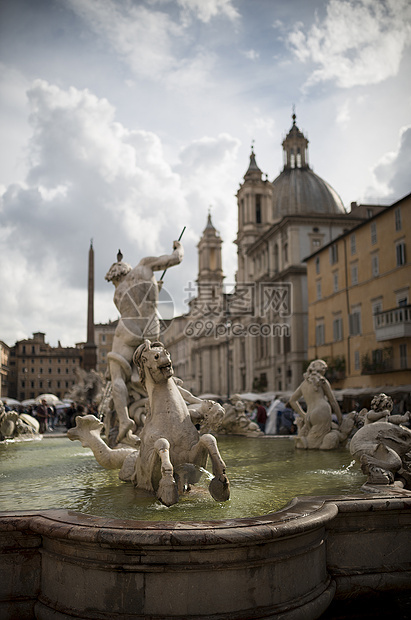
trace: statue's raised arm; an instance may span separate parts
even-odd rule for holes
[[[157,257],[146,257],[141,259],[139,265],[143,265],[149,267],[153,271],[167,270],[169,267],[174,266],[180,264],[184,256],[184,249],[181,242],[176,239],[173,243],[173,250],[172,254],[168,255],[164,255]]]
[[[123,256],[120,249],[117,256],[117,262],[112,265],[106,276],[106,280],[112,282],[115,287],[114,302],[119,312],[120,316],[114,335],[112,349],[108,356],[109,375],[112,383],[112,396],[119,423],[117,442],[121,441],[133,431],[134,424],[129,415],[128,408],[128,383],[132,373],[131,363],[135,349],[147,339],[151,341],[158,341],[160,336],[160,323],[157,310],[159,292],[162,282],[158,282],[154,274],[157,270],[165,270],[182,262],[184,251],[182,243],[178,240],[173,242],[173,252],[167,255],[143,257],[134,268],[123,261]]]

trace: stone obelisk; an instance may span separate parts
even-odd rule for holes
[[[83,367],[86,371],[95,370],[97,362],[97,350],[94,338],[94,255],[93,242],[91,239],[88,260],[88,295],[87,318],[87,341],[84,346],[83,353]]]

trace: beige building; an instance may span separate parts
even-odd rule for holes
[[[51,347],[45,340],[45,334],[41,332],[33,333],[33,338],[18,341],[10,350],[9,367],[9,396],[21,401],[35,398],[42,393],[52,393],[62,399],[65,394],[77,381],[76,370],[80,367],[82,358],[82,350],[75,347],[62,347],[59,342],[58,347]]]
[[[0,341],[0,397],[8,397],[9,365],[10,347],[2,341]]]
[[[96,348],[97,358],[96,370],[104,377],[107,369],[107,354],[111,351],[116,327],[117,328],[118,320],[103,324],[94,324],[94,336]]]
[[[327,360],[335,388],[355,388],[393,386],[411,384],[411,307],[410,303],[411,265],[409,258],[411,250],[411,194],[391,206],[384,209],[310,255],[307,261],[309,333],[308,359],[323,358]]]
[[[199,245],[198,295],[191,301],[189,314],[179,320],[177,338],[172,326],[164,337],[174,360],[178,358],[174,346],[179,341],[180,352],[184,346],[185,372],[180,377],[198,393],[226,394],[249,391],[290,391],[298,387],[307,357],[308,340],[307,268],[304,257],[338,237],[345,231],[357,225],[367,216],[366,208],[358,207],[347,214],[337,193],[310,168],[308,161],[308,141],[297,125],[293,114],[293,124],[283,143],[284,169],[272,183],[264,178],[252,150],[249,166],[237,193],[238,227],[236,242],[238,250],[238,267],[235,283],[224,282],[221,260],[221,239],[209,217]],[[182,331],[188,338],[189,343],[182,344]],[[185,320],[187,326],[182,330],[181,325]]]

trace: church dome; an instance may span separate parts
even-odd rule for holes
[[[312,171],[308,164],[308,141],[296,125],[296,117],[293,113],[293,126],[283,142],[285,164],[282,173],[272,182],[274,214],[276,219],[287,215],[304,214],[337,214],[346,213],[341,199],[335,190],[321,178]]]

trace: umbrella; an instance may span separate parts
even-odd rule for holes
[[[0,399],[5,405],[10,406],[20,405],[21,404],[20,401],[17,400],[9,397],[1,397]]]
[[[36,404],[41,404],[42,400],[45,400],[47,405],[54,405],[61,404],[60,400],[56,395],[52,394],[40,394],[35,400]]]
[[[36,404],[36,400],[34,399],[28,399],[21,402],[21,405],[26,406],[31,406]]]

